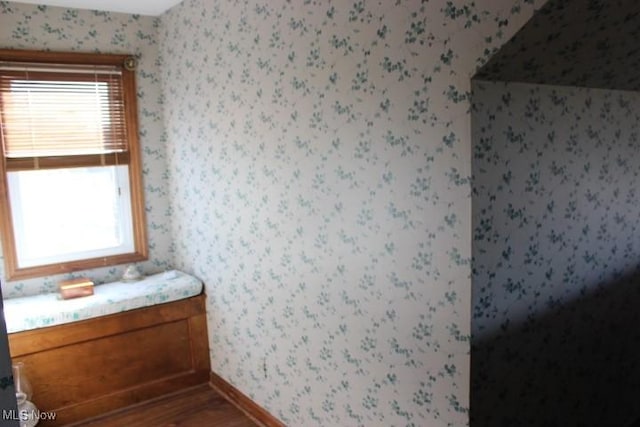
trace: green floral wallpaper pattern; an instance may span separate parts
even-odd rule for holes
[[[640,300],[639,233],[640,226],[638,190],[640,136],[640,96],[637,92],[530,84],[474,81],[473,140],[473,180],[472,370],[471,425],[568,426],[630,426],[640,415],[636,402],[640,373],[640,333],[637,329]]]
[[[157,19],[151,17],[94,11],[30,5],[5,1],[0,3],[0,48],[25,49],[45,49],[57,51],[76,51],[135,54],[140,61],[137,74],[140,134],[143,156],[143,166],[150,255],[150,260],[140,265],[147,273],[164,270],[170,266],[170,221],[164,138],[158,62]],[[4,297],[14,297],[56,291],[60,275],[30,280],[3,283]],[[102,268],[84,272],[98,283],[116,280],[122,273],[123,267]],[[5,279],[2,270],[4,265],[0,251],[0,278]]]
[[[532,14],[536,1],[501,1],[220,1],[188,0],[161,17],[160,42],[173,234],[177,267],[203,278],[207,291],[212,368],[290,426],[460,426],[468,424],[471,248],[471,153],[469,103],[471,74]]]
[[[148,215],[153,257],[145,269],[164,268],[171,263],[202,278],[207,286],[212,368],[291,426],[460,426],[468,424],[469,396],[471,209],[470,77],[544,2],[531,0],[433,1],[272,2],[187,0],[157,20],[146,17],[0,2],[0,43],[2,47],[136,52],[140,56],[139,87]],[[6,284],[10,296],[51,291],[56,278]],[[97,269],[90,274],[107,281],[118,277],[118,269]]]
[[[623,90],[640,90],[640,76],[634,72],[640,62],[637,36],[640,26],[640,3],[634,0],[549,0],[540,10],[483,68],[475,77],[487,81],[508,81]]]

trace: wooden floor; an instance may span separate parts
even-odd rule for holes
[[[253,422],[234,406],[221,397],[221,396],[206,384],[182,392],[124,409],[74,426],[107,427],[204,427],[257,427],[258,425]]]

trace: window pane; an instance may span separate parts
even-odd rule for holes
[[[24,267],[133,252],[132,229],[128,176],[128,166],[114,166],[20,171],[8,173],[10,201],[14,223],[19,268]]]

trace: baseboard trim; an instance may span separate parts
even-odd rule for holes
[[[264,427],[287,427],[276,418],[224,379],[213,372],[210,372],[210,386],[218,392],[223,397],[232,404],[239,409],[255,422]]]

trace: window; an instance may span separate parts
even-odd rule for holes
[[[113,55],[0,50],[0,137],[2,144],[0,192],[0,218],[7,277],[12,280],[143,260],[147,257],[146,234],[138,136],[134,63],[127,55]]]

